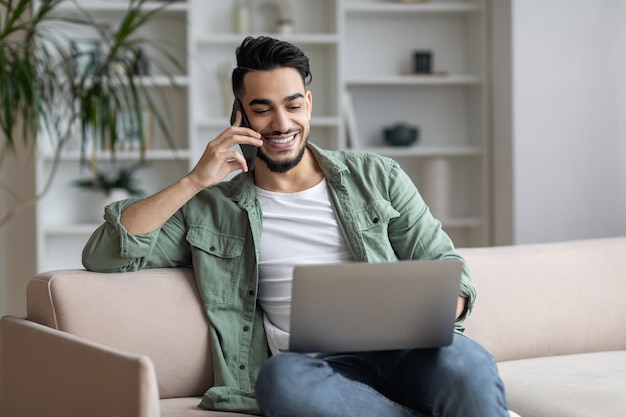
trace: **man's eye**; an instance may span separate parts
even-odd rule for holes
[[[294,106],[290,106],[289,109],[292,110],[299,110],[301,107],[301,105],[292,105]]]

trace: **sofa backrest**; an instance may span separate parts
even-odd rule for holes
[[[555,355],[626,349],[626,237],[541,244],[469,249],[460,249],[474,275],[479,298],[473,313],[466,321],[467,334],[480,342],[499,360],[506,360]]]
[[[39,274],[29,282],[27,290],[27,312],[29,320],[125,351],[147,355],[153,361],[157,376],[160,398],[200,396],[209,388],[213,380],[208,320],[203,311],[192,268],[169,268],[110,274],[89,272],[81,270],[51,271]]]

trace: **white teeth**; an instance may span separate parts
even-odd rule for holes
[[[269,139],[267,140],[275,144],[285,144],[290,142],[295,139],[295,135],[290,136],[290,137],[282,139]]]

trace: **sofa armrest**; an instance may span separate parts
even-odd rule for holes
[[[158,389],[153,365],[148,357],[115,350],[27,320],[5,315],[0,322],[0,416],[49,416],[156,417],[160,415]]]
[[[27,289],[27,316],[28,320],[125,352],[145,355],[150,357],[156,372],[160,398],[173,398],[202,396],[213,383],[213,370],[211,356],[210,325],[199,294],[192,268],[159,268],[141,270],[136,272],[100,273],[82,270],[62,270],[42,272],[30,280]]]

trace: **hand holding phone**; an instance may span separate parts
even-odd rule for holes
[[[251,128],[250,124],[244,111],[243,106],[241,102],[238,98],[235,98],[231,115],[230,120],[230,124],[234,125],[236,118],[236,114],[238,110],[241,114],[242,118],[240,126],[244,127]],[[247,164],[249,170],[253,169],[257,151],[258,148],[256,146],[247,144],[239,144],[240,147]]]

